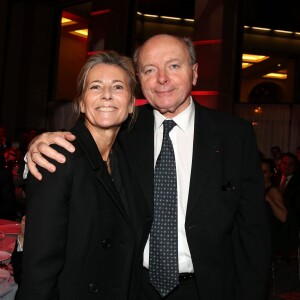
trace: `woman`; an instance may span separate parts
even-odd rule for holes
[[[136,86],[135,72],[131,60],[112,51],[107,51],[90,57],[79,74],[78,83],[78,96],[76,100],[76,107],[81,116],[72,131],[78,137],[74,143],[76,150],[73,154],[63,152],[67,157],[67,164],[56,164],[56,174],[43,171],[43,180],[39,181],[29,176],[27,185],[28,201],[26,212],[26,223],[22,278],[17,297],[22,300],[31,299],[64,299],[127,299],[134,240],[131,223],[127,213],[127,193],[123,187],[128,179],[126,166],[120,150],[114,143],[121,126],[128,116],[134,112],[134,94]]]
[[[280,192],[278,188],[273,184],[271,180],[272,176],[272,162],[267,159],[261,159],[261,166],[263,171],[265,187],[265,199],[270,222],[272,238],[272,250],[273,254],[279,254],[282,250],[284,246],[283,243],[283,238],[285,230],[285,224],[287,217],[287,210],[284,204],[284,202]]]
[[[271,162],[267,159],[262,159],[261,164],[263,172],[264,177],[265,189],[265,199],[268,204],[269,204],[273,214],[276,219],[285,224],[287,215],[287,211],[285,207],[283,199],[280,192],[277,187],[273,184],[271,180],[272,176],[272,166]]]

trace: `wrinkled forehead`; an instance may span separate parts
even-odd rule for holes
[[[178,59],[189,59],[189,52],[187,47],[184,42],[178,39],[168,36],[163,37],[155,38],[149,40],[141,47],[138,58],[139,65],[142,65],[146,63],[151,63],[151,61],[156,61]]]

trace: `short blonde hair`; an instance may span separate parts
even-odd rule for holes
[[[77,82],[77,95],[74,101],[75,111],[78,116],[81,114],[80,109],[80,104],[84,96],[86,88],[86,81],[90,70],[95,66],[101,64],[105,64],[117,66],[123,69],[126,73],[131,93],[131,102],[133,112],[131,114],[131,123],[136,119],[135,97],[137,83],[135,71],[132,60],[129,57],[121,55],[114,51],[109,51],[102,51],[89,57],[89,58],[85,64],[82,68],[79,74]]]

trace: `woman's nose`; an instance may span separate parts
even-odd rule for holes
[[[112,95],[111,90],[108,86],[107,88],[103,88],[102,94],[101,97],[103,99],[108,100],[112,99]]]

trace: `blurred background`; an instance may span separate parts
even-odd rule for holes
[[[73,1],[69,0],[0,0],[0,126],[5,128],[7,140],[17,146],[21,143],[24,149],[28,141],[26,137],[45,130],[56,130],[69,129],[75,121],[72,117],[72,101],[76,93],[76,79],[79,71],[88,55],[103,49],[113,49],[131,57],[135,47],[152,35],[162,33],[190,36],[195,44],[198,56],[199,72],[198,85],[194,88],[193,97],[203,105],[237,115],[250,121],[254,125],[260,149],[266,156],[270,156],[270,146],[279,145],[282,151],[294,151],[300,143],[300,58],[300,34],[299,1],[293,0],[279,1],[235,0],[229,1],[211,0],[113,0]],[[138,94],[137,105],[145,103],[142,93]]]

